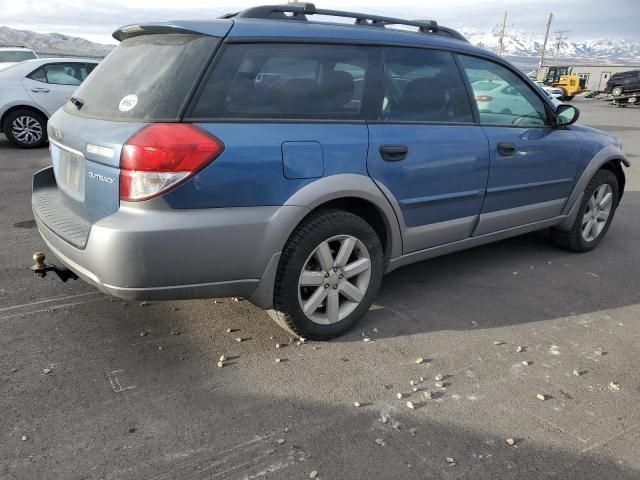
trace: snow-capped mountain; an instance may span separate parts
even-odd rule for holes
[[[561,44],[559,57],[566,60],[583,61],[588,61],[596,63],[640,63],[640,42],[635,42],[628,40],[615,40],[597,39],[573,42],[565,39]],[[535,35],[515,29],[507,29],[504,40],[503,56],[539,57],[543,43],[543,35]],[[499,51],[500,27],[495,27],[489,30],[467,29],[460,29],[461,33],[473,44],[495,52]],[[547,59],[556,56],[556,41],[552,33],[547,43],[546,52]]]
[[[85,39],[54,33],[42,34],[27,30],[18,30],[0,25],[0,45],[23,45],[36,51],[45,53],[101,57],[110,52],[113,46],[91,42]],[[559,57],[566,63],[603,63],[640,64],[640,41],[595,39],[575,42],[565,40],[562,44]],[[543,41],[542,35],[536,35],[510,28],[505,33],[503,55],[517,64],[534,64],[540,53]],[[500,28],[495,27],[489,30],[469,29],[461,28],[460,32],[473,44],[492,51],[497,52],[499,48]],[[548,60],[556,56],[555,39],[552,33],[547,44],[546,55]]]
[[[82,38],[74,37],[56,33],[41,34],[28,30],[20,30],[14,29],[4,26],[0,26],[0,46],[5,45],[11,45],[24,46],[41,53],[99,57],[105,56],[113,49],[114,45],[105,45],[92,42]]]

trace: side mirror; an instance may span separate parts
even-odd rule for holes
[[[574,123],[578,120],[580,113],[578,109],[571,105],[566,104],[562,104],[557,107],[555,114],[555,122],[556,126],[563,126],[570,125]]]

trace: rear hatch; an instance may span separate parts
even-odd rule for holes
[[[59,197],[43,199],[51,203],[62,203],[75,222],[91,224],[117,211],[120,204],[120,171],[123,147],[131,137],[150,124],[179,122],[191,95],[220,43],[220,37],[206,35],[167,25],[141,26],[125,27],[117,33],[123,41],[99,65],[62,108],[49,121],[48,130],[52,162],[57,188],[46,195]],[[65,238],[64,225],[57,225],[55,216],[43,219],[50,228],[71,243],[81,248],[85,244],[76,238]],[[37,215],[44,216],[34,205]],[[69,218],[64,218],[63,222],[69,223]]]

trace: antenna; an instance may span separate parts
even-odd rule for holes
[[[553,17],[553,13],[550,13],[548,19],[546,26],[546,30],[543,44],[542,48],[540,61],[539,66],[540,67],[544,66],[544,61],[545,57],[546,49],[549,33],[549,32]]]
[[[555,32],[557,34],[555,42],[556,49],[555,56],[554,65],[556,65],[557,67],[560,50],[560,49],[563,43],[563,41],[568,37],[563,34],[570,32],[570,30],[559,30]]]

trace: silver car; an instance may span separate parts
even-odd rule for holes
[[[96,66],[98,62],[91,60],[68,58],[61,59],[48,58],[30,60],[18,63],[0,72],[0,131],[5,133],[8,139],[16,145],[23,148],[37,148],[45,145],[47,141],[46,126],[49,117],[67,102],[75,90]]]

